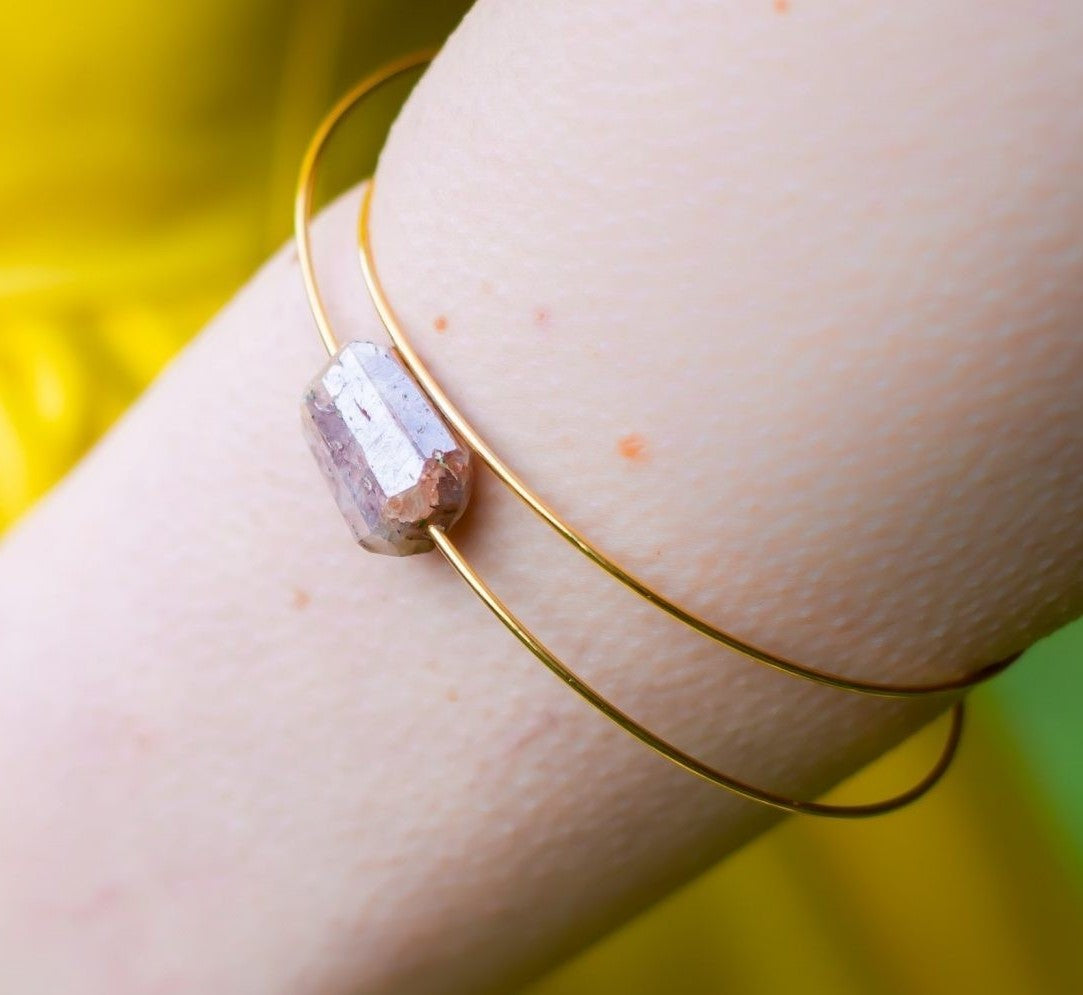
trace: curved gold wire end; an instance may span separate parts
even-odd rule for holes
[[[368,229],[374,184],[370,181],[364,190],[358,222],[359,255],[365,282],[377,311],[403,363],[458,435],[514,494],[571,545],[624,586],[701,635],[781,672],[845,691],[886,698],[915,698],[959,692],[991,678],[1017,659],[1020,653],[961,677],[937,683],[901,684],[863,681],[806,666],[734,636],[670,600],[617,563],[559,517],[504,462],[457,409],[415,352],[392,308],[377,274]],[[949,733],[943,750],[935,765],[917,785],[892,798],[867,804],[837,805],[793,799],[751,785],[705,764],[649,730],[585,683],[543,644],[496,596],[441,529],[429,530],[434,544],[478,597],[512,634],[560,679],[595,708],[635,738],[686,771],[738,795],[785,812],[840,818],[859,818],[887,813],[917,800],[939,781],[954,758],[963,728],[964,707],[960,701],[953,706]],[[395,77],[428,64],[436,50],[424,50],[396,59],[357,84],[336,104],[318,128],[306,152],[299,177],[295,203],[295,236],[306,290],[321,339],[330,355],[339,348],[315,278],[309,229],[316,172],[326,142],[343,118],[366,96]]]

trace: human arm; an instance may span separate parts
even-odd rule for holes
[[[676,597],[741,634],[811,663],[872,677],[943,677],[1021,647],[1080,611],[1081,316],[1079,15],[1063,3],[1039,19],[1013,7],[796,10],[559,4],[482,4],[457,34],[404,113],[381,162],[373,235],[387,290],[442,383],[511,463],[579,528]],[[0,958],[31,993],[147,991],[152,982],[205,991],[471,991],[531,972],[728,852],[766,824],[764,813],[676,772],[590,712],[523,654],[434,556],[402,562],[368,557],[352,546],[299,438],[297,398],[322,361],[289,250],[262,271],[98,450],[6,543],[0,557],[0,759],[12,804],[0,816]],[[813,688],[758,668],[676,628],[592,571],[497,489],[484,485],[456,536],[515,609],[616,700],[718,765],[777,787],[811,795],[912,729],[925,714]],[[333,210],[321,233],[321,264],[340,331],[378,338],[355,271],[353,197]]]

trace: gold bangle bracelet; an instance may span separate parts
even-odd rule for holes
[[[619,565],[568,524],[516,475],[457,409],[423,363],[404,333],[379,280],[369,235],[369,220],[374,184],[371,180],[364,191],[358,222],[358,246],[364,278],[377,311],[395,347],[398,360],[424,392],[424,402],[410,397],[408,404],[429,404],[469,447],[462,460],[475,454],[513,494],[583,555],[640,597],[703,636],[784,673],[848,692],[888,698],[913,698],[956,693],[989,679],[1019,657],[1018,653],[958,678],[928,684],[901,684],[864,681],[802,665],[730,634],[670,600]],[[446,529],[458,516],[462,508],[439,507],[433,474],[441,475],[444,496],[461,470],[462,504],[468,496],[469,479],[464,468],[446,463],[446,442],[426,468],[429,502],[425,510],[438,510],[416,525],[424,530],[424,542],[415,536],[407,553],[436,547],[473,591],[521,643],[574,691],[631,735],[683,769],[743,797],[789,812],[846,818],[873,816],[897,809],[921,797],[941,778],[953,759],[962,732],[963,704],[954,703],[947,742],[936,764],[918,784],[895,797],[867,804],[835,805],[789,798],[747,783],[711,767],[649,730],[576,676],[490,589],[446,534]],[[332,358],[347,353],[334,333],[317,283],[311,245],[310,228],[316,174],[327,141],[343,119],[361,100],[389,81],[430,62],[437,50],[425,49],[394,60],[358,83],[336,103],[317,129],[302,161],[295,202],[295,235],[304,284],[322,342]],[[342,487],[341,441],[330,442],[310,423],[310,439],[333,486]],[[326,417],[335,398],[309,395],[309,418]],[[372,488],[371,481],[360,481],[355,467],[350,465],[348,486]],[[352,365],[383,362],[379,357],[349,357]],[[372,418],[361,402],[354,401],[366,422]],[[336,371],[337,385],[349,374]],[[376,376],[395,376],[385,371]]]

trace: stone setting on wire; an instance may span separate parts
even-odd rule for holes
[[[401,556],[432,550],[428,527],[448,528],[461,516],[469,499],[472,481],[471,452],[460,444],[435,408],[389,348],[366,342],[348,343],[310,385],[303,398],[302,417],[306,439],[357,542],[368,551]]]

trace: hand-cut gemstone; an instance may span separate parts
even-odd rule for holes
[[[354,342],[345,346],[307,389],[301,411],[306,438],[358,543],[370,551],[393,555],[408,555],[432,549],[428,527],[448,528],[459,518],[469,500],[472,478],[470,452],[457,441],[437,411],[390,349],[369,342]]]

